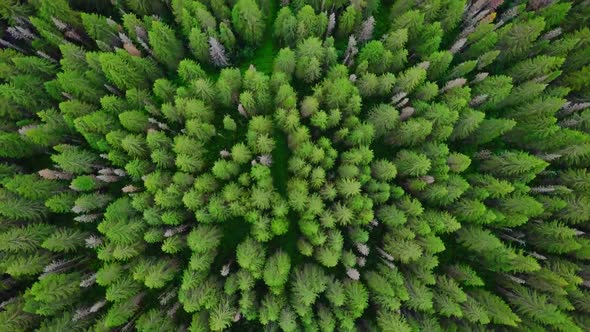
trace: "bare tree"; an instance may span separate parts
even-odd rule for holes
[[[467,38],[461,38],[455,42],[451,47],[449,51],[453,54],[455,54],[459,52],[467,42]]]
[[[363,22],[360,30],[358,34],[358,41],[362,43],[371,40],[373,35],[375,20],[373,16],[370,16],[364,21]]]
[[[352,35],[350,35],[348,42],[348,44],[343,62],[344,65],[348,66],[352,65],[354,56],[358,53],[357,42],[356,38]]]
[[[214,37],[209,37],[209,46],[210,44],[209,52],[212,63],[216,66],[221,67],[228,66],[229,64],[227,57],[225,53],[225,49],[223,45]]]
[[[332,12],[329,16],[328,20],[328,24],[326,32],[326,37],[329,37],[332,33],[335,27],[336,23],[336,17],[334,12]]]
[[[265,155],[258,156],[258,160],[262,165],[270,167],[272,164],[272,156],[267,154],[263,154]]]
[[[446,83],[440,90],[440,93],[450,90],[457,87],[461,87],[467,83],[467,80],[464,78],[456,78],[458,79],[451,80]]]
[[[360,274],[358,270],[353,268],[349,268],[348,270],[347,268],[347,275],[350,279],[355,280],[359,280],[360,278]]]

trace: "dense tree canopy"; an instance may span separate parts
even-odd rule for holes
[[[590,14],[590,0],[471,1],[467,0],[317,1],[235,0],[2,0],[0,8],[0,331],[8,331],[459,331],[590,331],[590,324]]]

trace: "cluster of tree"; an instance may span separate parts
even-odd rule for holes
[[[113,330],[164,331],[266,330],[271,331],[442,331],[515,330],[590,331],[590,167],[590,1],[540,1],[395,0],[391,5],[375,0],[348,3],[343,1],[193,0],[129,0],[94,6],[74,0],[8,0],[0,4],[0,284],[0,326],[7,331],[109,331]],[[250,64],[254,48],[258,56],[274,58],[268,70]]]

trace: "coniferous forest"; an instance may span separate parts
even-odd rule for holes
[[[590,23],[590,0],[0,0],[0,331],[32,331],[191,331],[426,331],[590,331]]]

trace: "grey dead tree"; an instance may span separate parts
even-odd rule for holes
[[[231,157],[231,153],[228,150],[224,149],[219,152],[219,153],[222,158],[229,158]]]
[[[455,54],[459,52],[465,45],[467,41],[467,38],[461,38],[455,42],[451,47],[449,51],[453,54]]]
[[[562,108],[559,113],[560,116],[566,116],[575,112],[586,109],[586,108],[590,108],[590,102],[573,103],[569,101],[567,102],[566,102]]]
[[[480,105],[487,100],[488,96],[487,94],[481,94],[483,95],[478,95],[474,97],[470,100],[469,105],[472,107],[476,107]]]
[[[348,268],[346,273],[349,278],[353,280],[359,280],[360,278],[360,274],[358,270],[354,268]]]
[[[360,29],[358,35],[358,42],[362,43],[371,40],[373,35],[375,20],[373,16],[369,16],[365,21],[363,21]]]
[[[272,156],[267,154],[265,154],[257,157],[259,162],[263,165],[266,166],[270,167],[272,164]]]
[[[88,248],[96,248],[100,246],[103,242],[101,238],[97,236],[93,235],[92,235],[85,239],[85,246]]]
[[[26,53],[27,52],[23,49],[3,39],[0,39],[0,46],[5,46],[3,47],[11,48],[22,53]]]
[[[28,40],[28,41],[32,40],[36,38],[35,34],[31,32],[28,28],[25,28],[18,26],[14,27],[9,27],[5,30],[15,39],[20,40]]]
[[[356,38],[352,35],[351,35],[348,40],[348,44],[343,62],[344,65],[348,66],[352,65],[354,56],[358,53],[357,42]]]
[[[334,12],[333,12],[329,15],[328,19],[328,23],[326,33],[326,37],[328,37],[332,34],[334,29],[336,25],[336,16]]]
[[[45,169],[38,171],[39,176],[45,179],[54,180],[69,180],[73,178],[71,174],[63,172],[48,169]]]
[[[411,117],[414,113],[415,111],[416,110],[412,107],[407,106],[409,107],[405,107],[401,110],[400,117],[400,121],[404,121]]]
[[[211,61],[215,66],[222,67],[228,66],[229,64],[227,57],[225,53],[225,48],[217,39],[213,37],[209,37],[208,41],[210,46],[209,51]]]
[[[457,87],[461,87],[467,83],[467,80],[464,78],[458,78],[449,81],[438,91],[441,93],[442,93]]]

